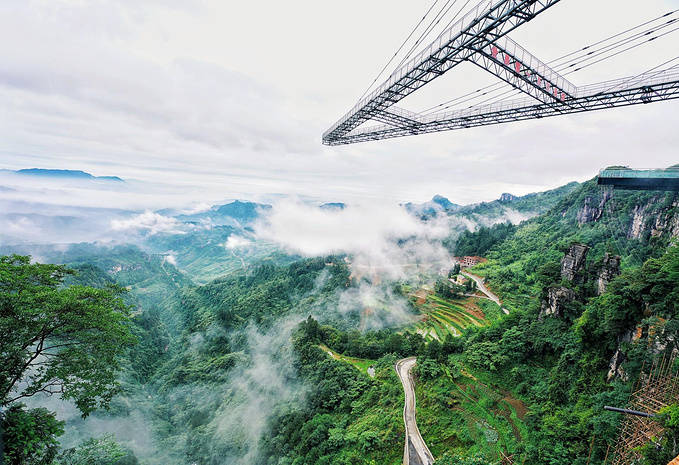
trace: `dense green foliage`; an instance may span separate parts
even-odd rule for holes
[[[481,256],[485,255],[487,251],[497,244],[513,234],[516,230],[516,227],[510,223],[506,223],[499,223],[490,227],[480,227],[476,232],[466,231],[459,237],[455,246],[455,253],[459,256]]]
[[[3,435],[4,454],[10,464],[50,464],[59,449],[56,437],[63,433],[63,422],[57,421],[54,414],[43,408],[27,409],[16,401],[39,395],[58,395],[63,399],[72,401],[85,417],[97,408],[107,408],[120,387],[117,378],[120,357],[134,341],[129,324],[130,309],[121,298],[122,288],[110,285],[102,289],[79,285],[62,286],[64,280],[75,272],[63,266],[31,263],[30,257],[14,255],[0,257],[0,334],[4,334],[0,342],[0,406],[9,408],[2,414],[0,429]]]
[[[593,434],[597,437],[592,448],[590,463],[601,463],[607,446],[616,437],[618,417],[602,410],[603,405],[625,405],[633,380],[638,376],[642,363],[657,357],[645,339],[651,326],[660,346],[670,350],[674,347],[679,324],[676,300],[679,287],[679,247],[666,248],[668,236],[651,230],[660,223],[675,218],[676,194],[632,193],[615,192],[609,199],[591,181],[561,202],[548,214],[525,222],[509,237],[493,246],[487,254],[489,262],[475,267],[476,272],[485,276],[512,310],[511,315],[485,329],[472,330],[466,334],[463,361],[478,378],[513,392],[527,403],[529,412],[526,418],[529,434],[521,445],[527,463],[586,463]],[[559,273],[559,262],[568,246],[574,242],[585,243],[591,248],[584,268],[585,284],[563,281]],[[606,251],[621,253],[624,272],[609,284],[605,293],[597,297],[594,285],[602,256]],[[565,303],[561,317],[540,317],[541,302],[550,286],[567,286],[575,291],[576,301]],[[610,382],[605,379],[611,356],[618,347],[626,353],[624,368],[629,377],[627,382],[617,378]],[[621,343],[623,336],[640,325],[645,336],[634,343]],[[647,210],[646,219],[636,218],[641,225],[632,236],[630,232],[634,211]],[[604,207],[584,215],[586,205]]]
[[[54,462],[53,465],[136,465],[139,463],[137,459],[131,451],[124,448],[114,441],[111,435],[100,438],[93,438],[86,441],[81,445],[75,448],[68,449],[61,453]]]
[[[315,320],[310,319],[301,325],[295,336],[295,349],[298,355],[298,371],[311,387],[309,402],[303,406],[293,406],[279,410],[270,422],[270,437],[264,439],[265,449],[260,463],[301,465],[306,463],[323,464],[401,464],[401,439],[403,435],[402,410],[403,395],[393,367],[397,356],[387,355],[374,362],[376,378],[372,379],[349,364],[332,359],[318,347],[322,330]]]
[[[12,405],[4,412],[0,429],[2,435],[0,444],[4,445],[4,459],[8,465],[49,465],[57,454],[59,443],[57,437],[63,434],[63,422],[58,421],[53,413],[43,408],[33,409],[26,409],[24,405],[16,403]]]
[[[83,286],[60,287],[66,275],[73,272],[62,266],[30,263],[30,257],[16,256],[0,257],[0,333],[4,335],[0,342],[0,405],[7,405],[19,399],[30,397],[38,393],[59,393],[62,398],[72,400],[85,416],[98,407],[106,407],[117,390],[116,373],[119,366],[118,357],[125,347],[134,342],[127,324],[130,310],[120,298],[121,289],[114,287],[99,289]]]
[[[62,426],[47,412],[17,408],[13,428],[26,439],[25,456],[37,447],[36,463],[48,454],[54,464],[103,463],[114,465],[164,463],[291,465],[314,464],[401,464],[403,449],[403,392],[393,366],[400,357],[418,356],[415,375],[419,427],[438,464],[488,465],[498,463],[502,455],[513,455],[515,463],[601,465],[607,446],[616,438],[619,415],[602,410],[603,404],[624,406],[642,367],[679,344],[679,247],[669,245],[678,218],[676,194],[603,192],[591,181],[549,193],[455,209],[456,213],[469,216],[552,210],[515,226],[503,223],[461,235],[457,247],[459,255],[485,255],[489,261],[474,268],[500,296],[511,314],[505,315],[493,301],[459,296],[474,289],[454,286],[447,279],[432,277],[420,293],[409,284],[381,283],[392,300],[382,303],[346,300],[371,283],[354,279],[341,256],[294,261],[270,260],[231,269],[232,262],[222,262],[198,277],[201,282],[213,273],[239,271],[197,286],[162,255],[149,254],[129,245],[102,249],[84,244],[52,259],[71,264],[79,273],[73,276],[62,267],[48,268],[69,286],[50,286],[65,299],[84,294],[95,301],[107,291],[122,311],[130,304],[137,309],[128,329],[140,343],[118,357],[122,369],[108,411],[91,414],[100,423],[120,421],[146,431],[154,447],[146,449],[117,429],[116,437],[90,439],[89,418],[66,422],[68,445],[59,454],[53,439]],[[661,465],[675,451],[678,417],[675,406],[663,411],[660,418],[669,433],[657,439],[663,448],[644,448],[646,465]],[[560,274],[560,260],[574,241],[590,246],[578,283],[569,281]],[[195,238],[157,237],[159,248],[187,248],[180,255],[197,268],[210,264],[211,250],[202,257]],[[622,255],[622,273],[598,296],[597,279],[605,253]],[[378,330],[367,330],[366,319],[396,304],[407,313]],[[573,293],[557,315],[547,315],[542,307],[551,290],[561,288]],[[611,356],[618,349],[625,353],[624,370],[628,378],[607,377]],[[426,332],[428,326],[467,314],[469,325],[459,322],[448,332]],[[132,292],[122,297],[110,285],[127,286]],[[94,286],[98,292],[76,293],[82,286]],[[47,443],[35,442],[42,426]],[[630,341],[629,335],[640,327],[641,338]],[[41,295],[39,286],[25,294]],[[135,449],[134,454],[115,441]]]
[[[674,404],[663,408],[659,412],[659,420],[665,430],[663,435],[650,442],[643,446],[641,451],[643,455],[642,465],[666,465],[679,454],[679,404]]]

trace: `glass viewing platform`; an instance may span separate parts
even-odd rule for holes
[[[619,189],[679,191],[679,166],[675,165],[666,169],[632,169],[625,167],[611,167],[603,169],[599,172],[598,179],[598,185],[610,185]]]

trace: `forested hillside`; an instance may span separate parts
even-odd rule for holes
[[[643,363],[650,363],[664,352],[675,350],[679,316],[675,295],[679,287],[679,247],[670,245],[679,235],[679,197],[673,193],[626,192],[602,190],[591,180],[559,202],[549,213],[526,222],[504,238],[500,234],[486,255],[489,261],[474,268],[474,272],[486,276],[492,288],[500,294],[512,314],[487,330],[467,333],[462,357],[473,370],[482,370],[485,378],[517,394],[528,406],[528,433],[521,448],[528,463],[586,463],[592,446],[590,463],[600,463],[617,433],[618,417],[602,410],[603,405],[624,405]],[[486,248],[488,233],[481,232],[460,239],[465,246],[477,238]],[[610,363],[617,349],[624,353],[624,372]],[[642,338],[634,340],[626,336],[640,327]],[[652,463],[662,463],[673,451]],[[657,339],[655,345],[649,343],[650,336]]]
[[[393,367],[398,358],[418,356],[415,374],[419,429],[439,464],[495,464],[508,455],[515,463],[602,464],[608,446],[615,441],[620,416],[603,410],[604,405],[624,406],[643,365],[676,348],[679,340],[679,246],[671,245],[679,235],[678,194],[602,190],[591,181],[578,186],[567,185],[546,213],[516,225],[504,223],[463,233],[455,245],[459,254],[483,255],[489,260],[468,270],[486,278],[487,286],[499,295],[509,315],[481,294],[469,279],[464,286],[450,283],[460,271],[397,282],[352,273],[350,261],[337,255],[293,261],[267,260],[197,286],[162,255],[149,254],[133,246],[103,247],[84,244],[65,249],[51,248],[34,249],[47,261],[68,263],[76,274],[66,273],[64,286],[127,287],[121,299],[130,308],[130,344],[117,354],[119,387],[106,409],[93,410],[85,420],[73,408],[53,398],[33,399],[30,406],[56,411],[66,423],[52,425],[50,451],[55,464],[102,463],[119,464],[400,464],[403,456],[403,390]],[[658,420],[666,424],[668,433],[656,440],[663,448],[645,450],[647,465],[664,465],[675,449],[672,409]]]

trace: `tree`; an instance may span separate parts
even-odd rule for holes
[[[453,268],[449,270],[448,277],[449,279],[453,279],[454,278],[460,273],[461,267],[459,263],[456,263]]]
[[[434,379],[441,375],[442,370],[439,365],[435,360],[429,358],[423,357],[418,358],[415,370],[418,377],[423,380],[429,380]]]
[[[137,465],[139,462],[135,455],[129,450],[124,448],[114,441],[112,435],[107,435],[100,438],[91,438],[76,448],[69,449],[60,454],[54,465]]]
[[[119,367],[118,358],[134,340],[129,327],[130,309],[122,300],[123,289],[116,287],[97,289],[80,285],[62,286],[64,278],[75,273],[62,265],[32,264],[28,256],[0,256],[0,332],[3,336],[0,340],[0,406],[6,406],[20,399],[30,397],[38,393],[60,394],[63,399],[72,400],[85,417],[97,407],[107,407],[112,397],[117,391],[116,372]]]
[[[42,408],[28,410],[21,404],[13,404],[4,414],[2,420],[3,440],[1,444],[3,448],[5,463],[9,465],[45,465],[50,464],[56,455],[59,445],[57,437],[63,433],[63,422],[57,420],[52,412]]]

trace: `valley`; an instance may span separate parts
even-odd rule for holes
[[[241,2],[225,0],[5,0],[0,3],[0,299],[0,465],[679,465],[679,181],[677,111],[679,95],[679,0],[487,0]]]
[[[83,420],[70,405],[48,398],[31,400],[30,406],[48,405],[67,423],[61,447],[78,450],[90,436],[113,441],[138,463],[261,464],[400,464],[404,458],[404,443],[410,463],[443,464],[543,463],[570,458],[574,464],[602,463],[608,443],[616,438],[618,418],[600,409],[603,404],[622,404],[644,362],[654,357],[640,342],[624,348],[627,379],[605,379],[621,333],[631,325],[649,324],[636,303],[622,304],[620,299],[642,298],[668,329],[675,322],[674,304],[652,289],[663,288],[670,297],[676,290],[675,274],[656,271],[675,268],[677,204],[674,194],[628,193],[605,197],[591,181],[552,197],[550,210],[514,225],[483,218],[472,232],[454,227],[460,209],[429,212],[418,222],[449,221],[449,236],[437,239],[448,254],[443,266],[414,261],[412,266],[369,265],[365,258],[339,254],[306,259],[273,242],[258,243],[255,210],[237,204],[238,219],[225,216],[224,209],[214,208],[201,215],[232,225],[149,235],[136,244],[4,245],[1,252],[31,254],[44,262],[65,263],[78,272],[67,283],[99,287],[116,284],[129,290],[124,299],[133,308],[131,328],[138,341],[121,360],[120,387],[108,411],[96,411]],[[458,270],[450,253],[486,257]],[[394,256],[412,253],[412,239],[392,243]],[[620,269],[602,268],[614,253],[620,254]],[[605,199],[601,214],[591,212],[591,205],[601,205]],[[566,267],[574,253],[585,257]],[[346,206],[330,214],[340,214],[353,208]],[[621,320],[620,307],[629,313]],[[183,218],[189,225],[198,218]]]

